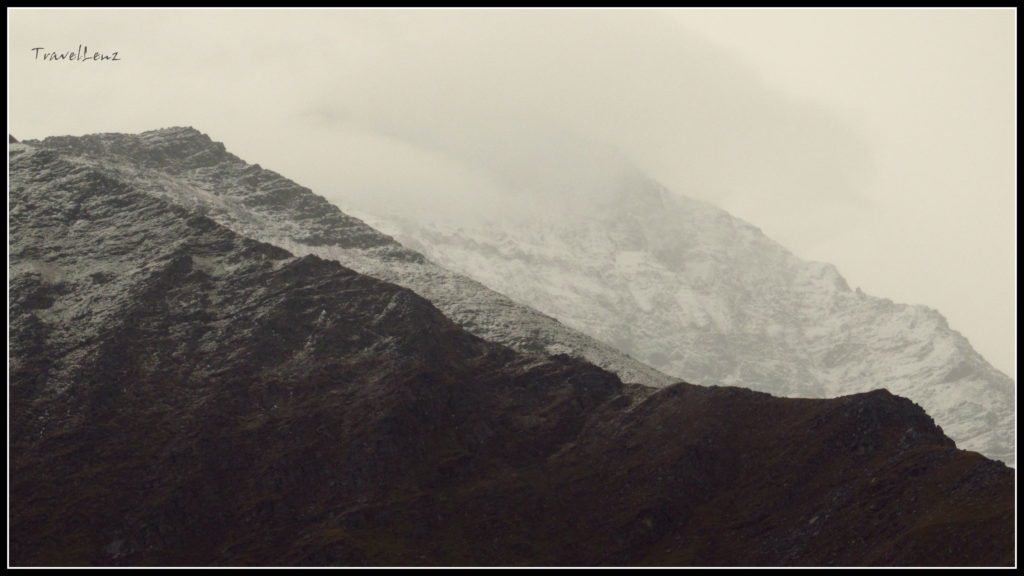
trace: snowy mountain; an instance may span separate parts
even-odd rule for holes
[[[473,278],[515,300],[529,305],[670,375],[697,383],[735,385],[789,397],[831,397],[883,387],[922,405],[960,446],[1009,463],[1014,463],[1014,388],[1012,380],[988,364],[938,312],[923,306],[903,305],[852,290],[832,265],[801,260],[749,224],[707,204],[677,195],[634,173],[600,201],[560,210],[554,203],[547,211],[518,218],[508,211],[498,219],[476,223],[370,213],[356,212],[365,220],[443,266]]]
[[[164,189],[50,148],[11,143],[9,155],[9,563],[18,566],[294,566],[948,565],[985,566],[1014,564],[1014,472],[1002,464],[956,448],[918,405],[882,390],[828,400],[782,399],[744,389],[676,384],[658,389],[622,382],[613,374],[570,356],[524,354],[469,334],[417,293],[315,256],[300,256],[244,236],[163,194]],[[166,185],[192,190],[197,167],[218,156],[184,143],[172,156],[192,159],[192,168],[155,153],[144,161],[168,166]],[[370,249],[396,249],[353,223],[333,240]],[[264,206],[276,193],[315,208],[323,204],[282,184],[247,197],[252,206]]]
[[[471,226],[388,215],[360,213],[375,229],[279,174],[242,160],[192,128],[171,128],[134,135],[112,134],[51,138],[26,143],[60,152],[63,158],[209,217],[241,235],[284,248],[296,255],[316,255],[339,262],[363,274],[411,288],[473,334],[523,352],[547,354],[564,353],[585,359],[632,382],[661,387],[679,379],[702,384],[738,385],[783,396],[831,397],[883,387],[918,402],[960,446],[1014,464],[1014,392],[1012,380],[990,366],[935,310],[898,304],[851,290],[832,265],[800,261],[754,227],[710,205],[677,196],[641,176],[632,175],[593,202],[565,208],[555,203],[518,220],[513,212],[502,212],[501,218]]]
[[[339,262],[363,274],[408,287],[434,303],[445,315],[476,335],[523,352],[546,354],[564,353],[585,359],[620,376],[624,381],[659,386],[677,381],[609,346],[568,327],[465,276],[445,269],[338,209],[322,197],[276,173],[248,163],[227,152],[224,145],[191,128],[170,128],[137,134],[101,134],[78,137],[51,137],[41,141],[25,141],[32,146],[59,151],[64,158],[119,180],[155,196],[203,214],[241,235],[284,248],[296,255],[315,255]]]

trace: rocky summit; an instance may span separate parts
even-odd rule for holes
[[[278,178],[232,159],[222,148],[187,131],[162,131],[134,137],[108,136],[10,145],[10,368],[10,562],[17,566],[66,565],[377,565],[1012,565],[1014,561],[1014,474],[1004,464],[958,449],[925,412],[911,401],[880,390],[825,400],[779,398],[745,389],[676,383],[659,389],[624,382],[615,374],[569,354],[530,352],[475,336],[418,293],[315,255],[297,254],[243,234],[302,193]],[[284,225],[292,235],[313,234],[339,250],[395,252],[382,262],[417,263],[421,258],[309,198],[308,205],[351,228]],[[207,197],[198,182],[218,182],[226,165],[234,165],[240,198]]]
[[[242,235],[284,248],[297,255],[315,255],[338,262],[360,273],[405,286],[424,296],[455,322],[473,334],[529,354],[571,354],[614,372],[628,382],[659,386],[678,381],[607,345],[568,327],[557,320],[506,297],[465,276],[450,271],[337,208],[312,191],[272,171],[244,161],[226,151],[224,145],[191,128],[170,128],[137,134],[101,134],[78,137],[55,137],[29,142],[33,146],[60,152],[67,161],[93,169],[170,203],[204,215]]]

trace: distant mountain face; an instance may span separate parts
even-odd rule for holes
[[[591,206],[577,206],[567,213],[553,212],[549,218],[505,219],[476,226],[362,214],[371,223],[445,267],[463,273],[578,330],[619,349],[665,373],[697,383],[741,386],[782,396],[830,397],[882,387],[920,403],[960,446],[1014,464],[1014,388],[1012,380],[988,364],[938,312],[924,307],[898,304],[851,289],[832,265],[800,260],[752,226],[712,206],[672,194],[652,181],[636,176],[624,182],[617,193]]]
[[[247,238],[205,215],[213,201],[187,207],[174,195],[177,168],[169,168],[163,186],[64,152],[33,145],[10,145],[9,260],[10,559],[13,565],[1008,565],[1014,564],[1014,474],[1005,465],[957,448],[916,404],[882,391],[828,400],[781,399],[747,390],[677,384],[660,389],[624,384],[613,374],[567,355],[525,354],[471,335],[414,292],[314,256],[302,256]],[[368,251],[395,251],[394,262],[417,259],[353,222],[332,240]],[[178,151],[201,165],[213,157],[184,144]],[[182,168],[190,195],[200,167]],[[254,193],[252,206],[264,206],[268,196]]]
[[[501,343],[521,352],[545,354],[563,353],[584,359],[619,375],[628,382],[661,387],[678,380],[662,373],[523,304],[519,304],[473,280],[439,266],[359,220],[344,213],[323,198],[276,173],[248,163],[227,152],[224,145],[191,128],[171,128],[138,134],[102,134],[77,137],[56,137],[26,142],[36,147],[59,151],[66,160],[89,168],[179,206],[201,213],[241,235],[284,248],[297,255],[315,255],[339,262],[363,274],[405,286],[430,300],[447,316],[472,333],[490,341]]]
[[[714,207],[672,194],[648,179],[634,175],[594,204],[574,206],[569,214],[552,210],[544,217],[457,227],[418,215],[416,221],[369,215],[378,230],[336,208],[320,196],[272,171],[245,162],[193,128],[172,128],[135,135],[115,134],[49,138],[31,145],[59,151],[66,159],[118,179],[172,203],[202,213],[242,235],[282,247],[297,255],[313,254],[339,262],[359,272],[413,289],[471,333],[526,353],[564,353],[590,361],[632,382],[661,387],[679,379],[702,384],[737,385],[784,396],[829,397],[883,387],[920,403],[960,446],[1014,465],[1013,381],[989,365],[934,309],[896,304],[851,290],[832,265],[801,261],[754,227]]]

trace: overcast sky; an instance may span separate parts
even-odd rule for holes
[[[135,132],[175,125],[195,126],[247,161],[281,172],[346,207],[378,203],[455,214],[478,209],[485,198],[557,196],[567,190],[600,190],[623,166],[637,166],[676,192],[711,202],[751,222],[803,258],[832,262],[852,285],[871,294],[939,309],[997,367],[1015,376],[1016,308],[1015,13],[1008,10],[793,11],[787,10],[567,11],[15,11],[8,11],[9,130],[18,139],[100,132]],[[119,62],[43,62],[32,49],[75,51],[81,43],[91,52],[118,53]]]

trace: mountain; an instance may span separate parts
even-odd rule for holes
[[[754,227],[717,208],[672,193],[638,173],[630,175],[595,202],[574,204],[569,211],[545,204],[544,211],[519,220],[509,211],[479,226],[456,225],[418,213],[415,220],[362,213],[377,229],[343,212],[305,187],[226,152],[224,145],[191,128],[171,128],[134,135],[114,134],[48,138],[28,144],[61,152],[66,159],[124,181],[155,196],[206,215],[242,235],[281,247],[297,255],[315,255],[338,262],[360,273],[411,288],[472,334],[532,354],[570,354],[614,372],[627,382],[661,387],[677,381],[741,386],[782,396],[830,397],[883,387],[918,402],[960,446],[1015,465],[1013,381],[989,365],[934,309],[897,304],[851,289],[832,265],[802,261]]]
[[[444,314],[472,333],[523,352],[547,354],[565,353],[582,358],[614,372],[628,382],[659,386],[679,381],[633,359],[618,350],[570,328],[475,281],[441,267],[340,210],[320,196],[274,172],[246,162],[227,152],[224,145],[191,128],[171,128],[138,134],[101,134],[78,137],[53,137],[40,141],[25,141],[33,146],[58,151],[69,161],[126,182],[157,197],[205,215],[244,236],[282,247],[297,255],[315,255],[341,263],[357,272],[410,288],[436,305]]]
[[[667,374],[693,382],[740,386],[789,397],[830,397],[883,388],[911,399],[925,408],[959,446],[1014,465],[1014,381],[987,363],[938,311],[925,307],[899,304],[851,289],[832,264],[802,261],[753,226],[713,206],[677,195],[635,173],[596,203],[578,204],[561,213],[552,205],[542,214],[518,219],[506,211],[501,219],[475,224],[377,214],[360,216],[443,266],[473,278],[519,302],[528,303],[569,326],[617,348]]]
[[[417,293],[315,256],[301,256],[239,234],[193,207],[167,200],[165,190],[51,148],[12,143],[9,158],[9,262],[10,560],[13,565],[1008,565],[1014,564],[1014,473],[1004,465],[956,448],[919,406],[881,390],[829,400],[783,399],[743,389],[676,384],[659,389],[624,383],[615,375],[576,358],[522,353],[471,335]],[[341,240],[372,244],[374,236],[355,226]],[[175,153],[204,162],[204,150],[184,146]]]

